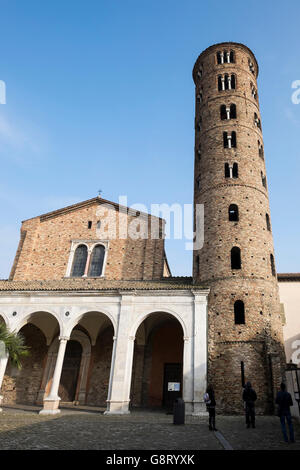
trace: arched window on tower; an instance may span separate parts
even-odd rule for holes
[[[266,189],[266,175],[265,177],[262,171],[261,173],[262,184]]]
[[[225,74],[224,79],[224,84],[225,90],[231,89],[230,88],[230,83],[228,74]]]
[[[200,132],[202,127],[202,118],[200,117],[197,123],[197,131]]]
[[[222,77],[220,74],[218,77],[218,91],[222,91],[224,89],[222,83]]]
[[[228,116],[227,112],[226,105],[221,105],[220,110],[220,114],[221,120],[224,120],[229,119]]]
[[[203,100],[203,93],[201,89],[197,95],[196,99],[199,104],[201,104]]]
[[[225,178],[231,178],[231,175],[229,163],[225,163]]]
[[[102,275],[103,264],[104,262],[105,249],[103,245],[96,245],[93,250],[89,269],[89,274],[87,274],[91,277],[98,277]]]
[[[235,204],[231,204],[229,207],[228,214],[229,212],[229,221],[233,221],[235,222],[239,221],[239,215],[238,206]]]
[[[266,212],[266,222],[267,230],[270,231],[271,231],[270,218],[268,214]]]
[[[254,116],[254,125],[260,129],[261,131],[261,122],[259,118],[258,117],[257,113],[255,111]]]
[[[72,272],[71,277],[81,277],[84,275],[86,266],[88,249],[87,251],[87,245],[79,245],[76,249],[74,256],[73,263]]]
[[[241,269],[241,251],[239,247],[233,247],[231,250],[231,269]]]
[[[263,146],[258,139],[258,147],[259,155],[263,160],[264,158],[264,153]]]
[[[236,163],[233,163],[232,170],[232,177],[234,178],[238,178],[238,163],[234,162]]]
[[[224,148],[235,148],[236,146],[236,132],[234,131],[230,134],[226,132],[223,132],[223,144]]]
[[[250,69],[251,73],[255,75],[255,69],[253,64],[250,59],[248,59],[249,71]]]
[[[244,302],[240,300],[237,300],[234,304],[234,318],[235,324],[245,324],[245,315]]]
[[[201,144],[199,144],[198,147],[197,151],[197,155],[199,160],[201,159]]]
[[[275,266],[274,258],[273,254],[270,254],[270,258],[271,270],[273,276],[276,276],[276,273]]]
[[[231,50],[230,53],[230,63],[235,63],[235,55],[233,50]]]
[[[234,74],[231,75],[231,79],[230,81],[231,85],[230,89],[235,89],[236,87],[236,78]]]
[[[236,111],[236,106],[235,104],[231,104],[230,107],[230,119],[236,119],[237,116]]]
[[[234,148],[236,147],[236,133],[234,130],[231,134],[231,147]]]

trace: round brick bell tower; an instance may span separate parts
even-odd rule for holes
[[[272,412],[275,392],[284,378],[285,361],[280,306],[274,260],[274,254],[261,125],[257,88],[258,65],[252,50],[241,44],[229,42],[214,45],[205,50],[198,58],[193,69],[193,78],[196,86],[195,135],[194,205],[204,204],[204,243],[201,249],[194,248],[193,269],[194,281],[210,287],[208,311],[208,382],[214,386],[219,411],[232,413],[243,412],[242,385],[249,380],[257,392],[258,398],[256,405],[257,412],[265,413]]]

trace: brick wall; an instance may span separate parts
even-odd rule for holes
[[[62,210],[49,215],[38,217],[24,221],[22,225],[22,234],[26,233],[26,237],[22,237],[22,242],[19,246],[10,278],[14,280],[55,279],[61,279],[66,275],[72,240],[109,240],[109,248],[105,273],[105,279],[135,279],[139,280],[146,279],[159,279],[163,276],[164,256],[164,242],[162,238],[158,240],[144,239],[133,239],[129,237],[126,226],[134,232],[134,226],[138,227],[139,233],[147,233],[147,227],[150,234],[151,217],[141,215],[136,217],[122,213],[119,221],[120,212],[114,210],[114,206],[108,208],[99,215],[99,202],[93,200],[91,203],[76,206],[71,210]],[[102,221],[100,235],[96,229],[98,220]],[[119,238],[121,229],[125,234],[125,239]],[[88,228],[88,221],[92,222],[92,229]]]

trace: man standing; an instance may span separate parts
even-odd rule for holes
[[[276,402],[278,406],[278,415],[280,418],[281,426],[285,442],[289,442],[286,429],[285,418],[289,428],[290,442],[293,443],[295,442],[294,437],[294,433],[291,415],[290,410],[290,406],[293,406],[293,402],[290,393],[286,392],[286,387],[284,383],[281,383],[280,388],[282,389],[277,393]]]
[[[252,426],[252,428],[255,428],[255,402],[257,398],[257,396],[255,390],[251,387],[251,383],[247,382],[243,392],[243,399],[245,403],[246,421],[247,428],[250,428],[250,422]]]

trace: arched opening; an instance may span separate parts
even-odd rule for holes
[[[273,276],[276,276],[276,273],[275,266],[274,258],[273,254],[270,254],[270,258],[271,270]]]
[[[232,119],[236,119],[237,116],[236,111],[236,106],[235,104],[231,104],[230,107],[230,118]]]
[[[75,252],[74,257],[71,276],[74,277],[81,277],[84,275],[86,266],[88,252],[87,247],[87,246],[82,244],[77,247]]]
[[[240,300],[237,300],[234,304],[234,318],[235,324],[245,324],[245,315],[244,302]]]
[[[102,274],[104,259],[105,251],[105,247],[102,245],[96,245],[93,249],[91,257],[91,260],[89,270],[89,276],[92,277],[100,277]]]
[[[183,332],[182,327],[177,319],[172,315],[165,313],[153,313],[144,320],[137,330],[135,342],[131,389],[131,403],[133,407],[164,408],[170,411],[173,409],[174,400],[182,395],[183,344]]]
[[[221,105],[220,110],[220,116],[221,120],[226,120],[227,118],[226,105]]]
[[[235,204],[231,204],[229,207],[228,211],[229,213],[229,221],[233,221],[235,222],[239,221],[239,215],[238,206]]]
[[[4,399],[4,403],[11,404],[35,404],[41,402],[40,394],[43,387],[43,379],[45,367],[47,360],[48,346],[54,337],[60,333],[60,327],[56,318],[51,314],[47,312],[34,312],[25,317],[18,326],[17,329],[24,338],[24,342],[29,350],[29,355],[21,359],[22,369],[17,369],[9,359],[5,376],[3,381]]]
[[[220,74],[218,77],[218,91],[222,91],[223,87],[222,86],[222,77]]]
[[[235,89],[236,87],[236,78],[234,74],[232,74],[231,77],[231,89]]]
[[[67,344],[64,360],[60,382],[58,394],[61,399],[61,403],[64,402],[71,402],[75,401],[75,398],[80,367],[82,355],[82,348],[81,344],[77,341],[73,340],[69,340]]]
[[[107,401],[113,347],[114,327],[110,318],[105,313],[92,311],[85,313],[78,318],[77,323],[72,332],[69,343],[74,339],[80,342],[82,349],[82,354],[80,364],[80,370],[77,379],[76,392],[74,401],[84,405],[94,406],[106,408],[106,399]],[[75,370],[73,373],[75,378]]]
[[[267,230],[270,231],[271,231],[271,229],[270,218],[268,214],[266,212],[266,222]]]
[[[231,250],[231,269],[241,269],[241,251],[239,247],[233,247]]]
[[[234,162],[236,163],[233,163],[232,172],[233,179],[234,178],[238,178],[238,163]]]

